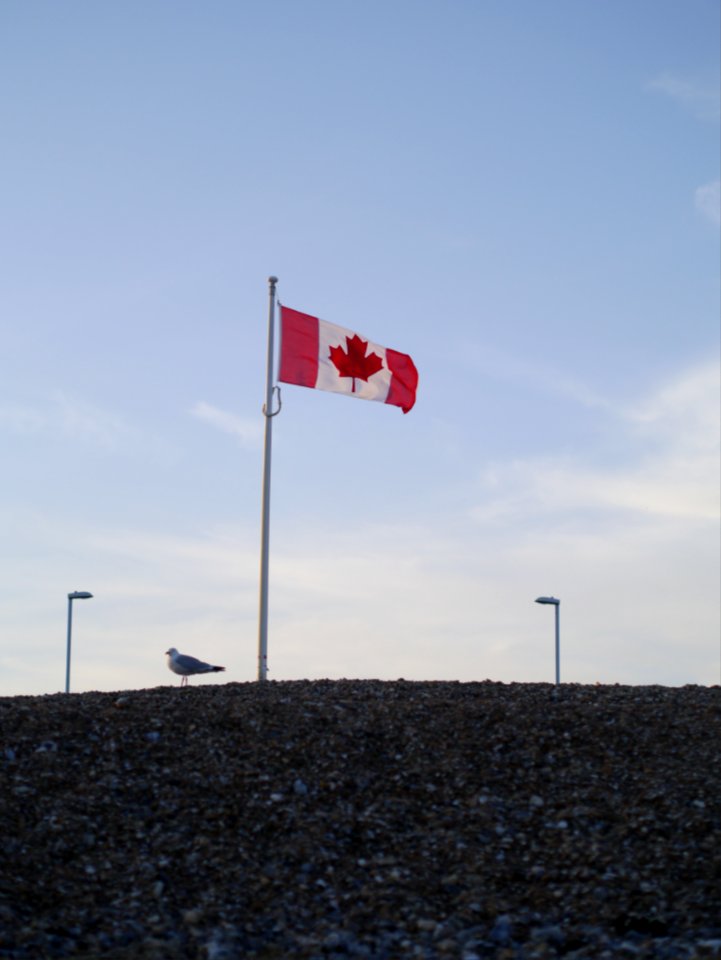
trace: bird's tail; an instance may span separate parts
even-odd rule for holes
[[[212,667],[211,668],[211,672],[223,672],[225,671],[225,667],[221,666],[214,666]]]

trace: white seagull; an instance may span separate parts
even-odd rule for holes
[[[212,665],[201,661],[191,656],[179,653],[176,648],[172,647],[166,651],[167,663],[168,668],[173,672],[182,676],[181,687],[187,685],[188,681],[188,676],[198,674],[224,671],[226,667]]]

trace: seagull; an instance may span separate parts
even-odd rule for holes
[[[188,684],[188,676],[191,675],[224,671],[226,667],[212,665],[201,661],[191,656],[179,653],[176,648],[172,647],[166,651],[168,668],[173,672],[182,676],[181,687]]]

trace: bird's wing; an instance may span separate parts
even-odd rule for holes
[[[211,665],[189,655],[178,654],[174,659],[175,664],[190,673],[201,672],[207,672],[211,670]]]

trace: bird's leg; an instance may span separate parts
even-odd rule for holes
[[[183,676],[181,680],[181,687],[186,686],[188,683],[188,678],[187,676]]]

